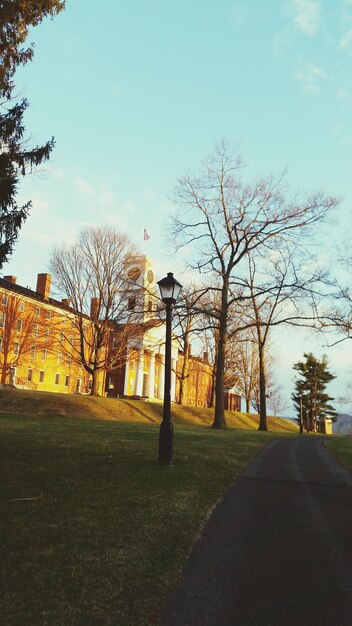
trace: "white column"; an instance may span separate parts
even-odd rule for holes
[[[155,354],[151,352],[150,356],[149,361],[148,386],[148,394],[149,398],[154,398],[155,390],[154,392],[155,386]]]
[[[129,380],[130,360],[130,355],[128,352],[125,367],[124,384],[124,388],[123,393],[126,397],[129,393]]]
[[[171,361],[171,401],[175,401],[176,391],[176,367],[177,363],[176,359],[172,358]]]
[[[164,373],[165,375],[164,366],[164,359],[163,356],[159,364],[158,387],[158,398],[163,400],[164,396]]]
[[[144,361],[144,353],[143,349],[140,349],[138,354],[138,358],[136,376],[135,395],[141,396],[143,392],[143,383]]]

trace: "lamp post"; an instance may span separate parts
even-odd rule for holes
[[[304,397],[300,396],[300,415],[299,422],[300,434],[303,434],[303,398]]]
[[[159,463],[163,465],[172,465],[173,455],[173,425],[171,421],[171,347],[172,339],[171,330],[172,308],[176,301],[182,286],[174,277],[172,272],[169,272],[166,277],[157,282],[161,296],[166,308],[166,330],[165,353],[164,399],[163,410],[163,417],[159,434]]]

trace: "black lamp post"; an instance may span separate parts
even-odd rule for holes
[[[171,347],[172,339],[171,330],[172,308],[176,301],[182,286],[174,277],[172,272],[169,272],[166,277],[158,281],[161,297],[166,307],[166,331],[165,354],[164,398],[163,413],[163,419],[160,427],[159,438],[159,463],[165,465],[172,465],[173,455],[173,425],[171,421]]]
[[[299,422],[300,434],[303,434],[303,398],[304,397],[300,396],[300,409]]]

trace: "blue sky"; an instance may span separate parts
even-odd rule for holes
[[[18,283],[35,287],[36,274],[47,270],[50,249],[54,242],[73,241],[83,227],[105,222],[127,231],[138,245],[143,245],[143,227],[152,235],[145,250],[155,259],[161,275],[178,267],[178,259],[168,255],[169,247],[162,226],[173,207],[168,198],[175,180],[187,168],[194,168],[222,137],[238,144],[253,174],[277,173],[287,166],[290,184],[308,190],[322,189],[343,199],[326,231],[325,248],[338,244],[350,230],[352,126],[352,0],[171,0],[99,1],[67,0],[67,10],[33,30],[29,39],[36,44],[34,61],[17,73],[18,92],[30,100],[25,122],[33,141],[43,142],[54,134],[57,144],[49,165],[21,185],[21,198],[33,200],[32,213],[21,233],[16,250],[2,273],[17,275]],[[320,354],[323,350],[303,339],[290,348],[290,359],[281,354],[286,380],[292,378],[291,364],[308,348]],[[339,372],[350,366],[347,348],[341,346],[329,353],[332,369]]]

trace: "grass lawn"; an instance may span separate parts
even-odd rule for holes
[[[176,579],[189,549],[213,506],[252,456],[277,434],[230,429],[221,432],[202,427],[176,425],[175,430],[174,453],[175,467],[169,468],[157,464],[158,424],[45,417],[18,417],[2,414],[0,418],[2,483],[1,488],[1,624],[21,626],[94,626],[109,624],[117,626],[148,625],[156,622],[160,605]],[[9,501],[18,498],[41,496],[39,500]]]
[[[340,437],[333,437],[327,440],[326,444],[328,448],[340,461],[345,467],[352,471],[352,436],[342,436]]]
[[[74,417],[78,419],[89,419],[147,423],[160,423],[162,414],[162,401],[147,401],[127,400],[57,393],[42,392],[5,388],[0,388],[0,413],[36,417],[40,416],[53,417]],[[172,419],[175,424],[211,425],[214,417],[214,409],[172,404]],[[225,411],[228,427],[258,430],[259,418],[257,414],[251,414]],[[267,421],[269,431],[299,433],[298,425],[292,421],[276,417],[268,416]]]

